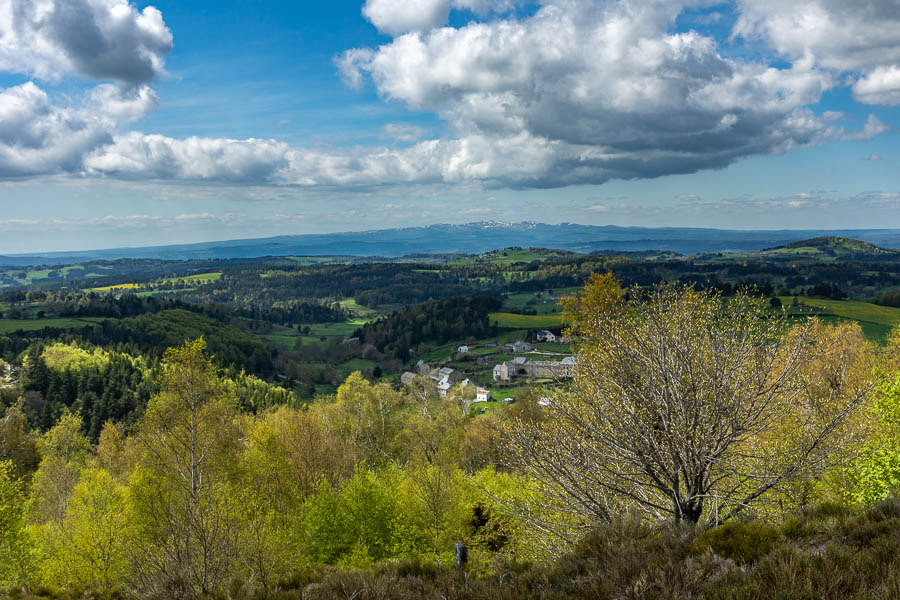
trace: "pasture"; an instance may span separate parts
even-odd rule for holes
[[[851,300],[835,300],[807,297],[798,297],[799,307],[792,306],[793,297],[780,297],[783,304],[789,308],[790,314],[805,314],[817,316],[827,320],[834,320],[845,319],[859,322],[866,337],[881,344],[885,342],[892,329],[900,325],[900,308],[881,306],[866,302]]]
[[[81,317],[77,318],[57,318],[35,319],[0,319],[0,334],[18,331],[37,331],[46,328],[54,328],[65,329],[78,328],[97,323],[107,319],[100,317]]]
[[[562,314],[525,315],[501,312],[489,313],[489,318],[491,323],[496,323],[498,327],[504,328],[521,329],[540,329],[552,327],[559,327],[563,325]]]

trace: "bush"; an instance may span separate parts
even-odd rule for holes
[[[802,512],[786,517],[781,529],[786,537],[793,540],[808,537],[821,536],[830,536],[850,518],[852,512],[849,506],[834,502],[826,502],[805,508]]]
[[[698,536],[691,548],[693,553],[698,554],[706,552],[712,552],[719,556],[733,560],[740,564],[749,564],[769,553],[776,544],[782,539],[782,535],[778,528],[761,522],[730,522],[704,532]]]

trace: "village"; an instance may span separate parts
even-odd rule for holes
[[[400,377],[400,384],[404,386],[412,385],[421,377],[434,386],[440,398],[445,398],[455,390],[475,411],[485,412],[484,403],[497,402],[510,405],[516,401],[516,395],[526,389],[553,386],[574,376],[575,366],[575,357],[568,353],[570,340],[549,330],[541,330],[533,334],[530,341],[519,339],[506,343],[489,342],[458,345],[444,361],[430,363],[422,359],[417,361],[411,370],[403,372]],[[537,403],[546,405],[550,399],[540,397]]]

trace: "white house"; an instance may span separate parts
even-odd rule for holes
[[[558,340],[555,334],[548,330],[541,330],[535,335],[535,339],[539,342],[549,342],[554,343]]]
[[[489,402],[492,398],[492,393],[488,390],[484,388],[478,387],[476,389],[476,395],[475,402]]]

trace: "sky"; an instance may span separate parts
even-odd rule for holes
[[[0,254],[108,248],[492,220],[749,229],[900,228],[900,0],[737,0],[726,2],[695,0],[336,0],[332,2],[242,0],[129,2],[122,0],[0,0]]]

